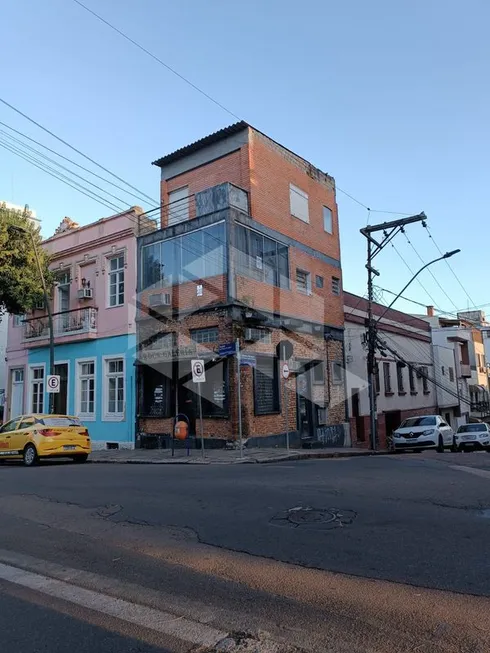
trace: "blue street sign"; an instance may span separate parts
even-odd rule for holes
[[[232,343],[227,343],[219,345],[218,350],[218,354],[223,357],[232,355],[236,353],[236,342],[230,342]]]
[[[240,356],[240,365],[243,366],[255,367],[256,365],[256,356],[252,354],[241,353]]]

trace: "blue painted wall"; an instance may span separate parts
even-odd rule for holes
[[[136,345],[136,334],[125,335],[55,346],[55,363],[62,362],[69,362],[67,413],[74,415],[76,410],[76,399],[75,394],[77,386],[75,376],[77,369],[76,360],[82,358],[96,358],[95,385],[96,393],[95,420],[85,422],[92,438],[94,448],[102,443],[111,442],[134,446],[135,436],[135,378],[134,357]],[[125,359],[125,373],[126,407],[124,421],[103,420],[103,356],[123,355]],[[28,351],[28,365],[45,364],[46,375],[49,373],[49,349],[45,347]],[[49,404],[49,399],[46,392],[44,405],[46,411]],[[26,389],[29,398],[29,385]]]

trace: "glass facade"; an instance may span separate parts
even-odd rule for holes
[[[159,288],[220,275],[226,273],[225,223],[221,222],[212,226],[196,230],[180,236],[142,247],[142,289],[154,287]]]

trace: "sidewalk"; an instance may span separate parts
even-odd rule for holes
[[[173,458],[170,449],[157,449],[113,450],[93,451],[88,460],[93,463],[164,464],[234,464],[271,463],[297,460],[339,458],[378,455],[390,453],[389,451],[383,451],[373,452],[367,449],[355,448],[337,448],[306,450],[288,450],[280,448],[254,448],[249,450],[244,448],[242,457],[239,450],[213,449],[205,450],[203,458],[201,449],[191,449],[190,456],[186,456],[186,451],[181,449],[176,450]]]

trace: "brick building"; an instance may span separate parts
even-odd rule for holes
[[[224,355],[223,346],[239,340],[244,357],[240,375],[243,434],[250,444],[284,444],[287,429],[293,442],[307,441],[335,445],[344,444],[346,415],[343,369],[343,307],[338,220],[334,179],[242,121],[159,159],[155,163],[161,170],[161,213],[154,222],[146,215],[138,242],[138,427],[140,434],[171,434],[173,417],[180,411],[188,416],[195,434],[198,411],[195,385],[191,381],[191,359],[198,357],[206,361],[206,384],[202,384],[204,436],[218,444],[236,438],[238,432],[237,357]],[[291,375],[286,382],[282,377],[275,345],[285,339],[292,343]],[[287,391],[289,408],[287,419],[284,408]]]

